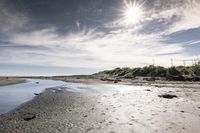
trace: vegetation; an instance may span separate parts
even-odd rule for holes
[[[174,67],[166,68],[159,66],[152,66],[154,65],[147,66],[140,68],[141,67],[133,68],[129,68],[127,67],[123,68],[119,68],[119,67],[112,70],[103,71],[102,73],[107,74],[111,76],[114,76],[128,78],[133,78],[137,76],[148,77],[170,77],[168,76],[175,77],[190,77],[192,81],[193,79],[194,81],[194,77],[199,77],[200,75],[200,64],[195,64],[197,65],[187,66],[178,66]],[[183,81],[183,78],[182,79]]]

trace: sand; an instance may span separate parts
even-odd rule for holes
[[[25,82],[25,80],[20,78],[10,77],[0,77],[0,86],[10,85],[15,84],[21,83]]]
[[[163,133],[197,133],[200,129],[200,86],[197,84],[190,88],[186,87],[186,88],[174,86],[175,87],[161,87],[149,86],[145,87],[132,85],[128,86],[120,85],[105,84],[99,83],[93,83],[83,83],[89,86],[89,89],[82,87],[86,91],[80,92],[70,92],[64,88],[52,88],[48,89],[34,98],[33,100],[22,105],[13,111],[0,116],[0,133],[47,133],[51,132],[56,133],[129,133],[156,133],[154,132]],[[165,94],[170,94],[178,96],[172,99],[168,99],[160,97],[159,96]],[[90,89],[94,87],[99,86],[97,89]],[[187,84],[183,84],[180,86],[188,86]]]

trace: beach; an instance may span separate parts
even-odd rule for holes
[[[0,86],[10,85],[15,84],[21,83],[25,82],[25,80],[20,78],[12,77],[0,77]]]
[[[68,86],[62,87],[49,88],[35,97],[33,100],[23,104],[16,109],[12,111],[0,116],[0,132],[5,133],[33,133],[37,132],[44,133],[52,132],[65,133],[65,132],[72,133],[121,133],[119,132],[128,133],[153,133],[157,132],[168,133],[196,133],[199,131],[200,119],[200,88],[199,84],[189,84],[179,83],[179,86],[169,87],[164,86],[146,85],[140,86],[131,84],[127,82],[118,84],[101,82],[81,82],[79,77],[74,85],[81,91],[68,91],[71,89]],[[169,95],[175,97],[164,97]]]

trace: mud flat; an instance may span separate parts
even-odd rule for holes
[[[68,91],[71,89],[67,86],[63,87],[50,88],[36,96],[33,100],[22,105],[13,111],[0,116],[0,132],[5,133],[33,133],[37,132],[44,133],[52,132],[65,133],[116,133],[120,132],[127,133],[156,133],[154,132],[163,133],[197,133],[200,129],[200,86],[191,88],[164,87],[144,86],[110,84],[84,83],[75,83],[75,87],[82,91]]]
[[[0,77],[0,86],[10,85],[15,84],[22,83],[26,81],[25,79],[12,77]]]

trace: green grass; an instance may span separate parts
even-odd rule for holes
[[[119,68],[119,67],[112,70],[107,70],[100,73],[102,73],[114,76],[125,77],[134,77],[138,76],[151,77],[166,77],[167,75],[180,76],[189,76],[191,77],[196,76],[200,76],[200,64],[196,65],[188,66],[176,66],[167,68],[160,66],[154,66],[152,65],[143,67],[131,68],[126,67],[124,68]]]

